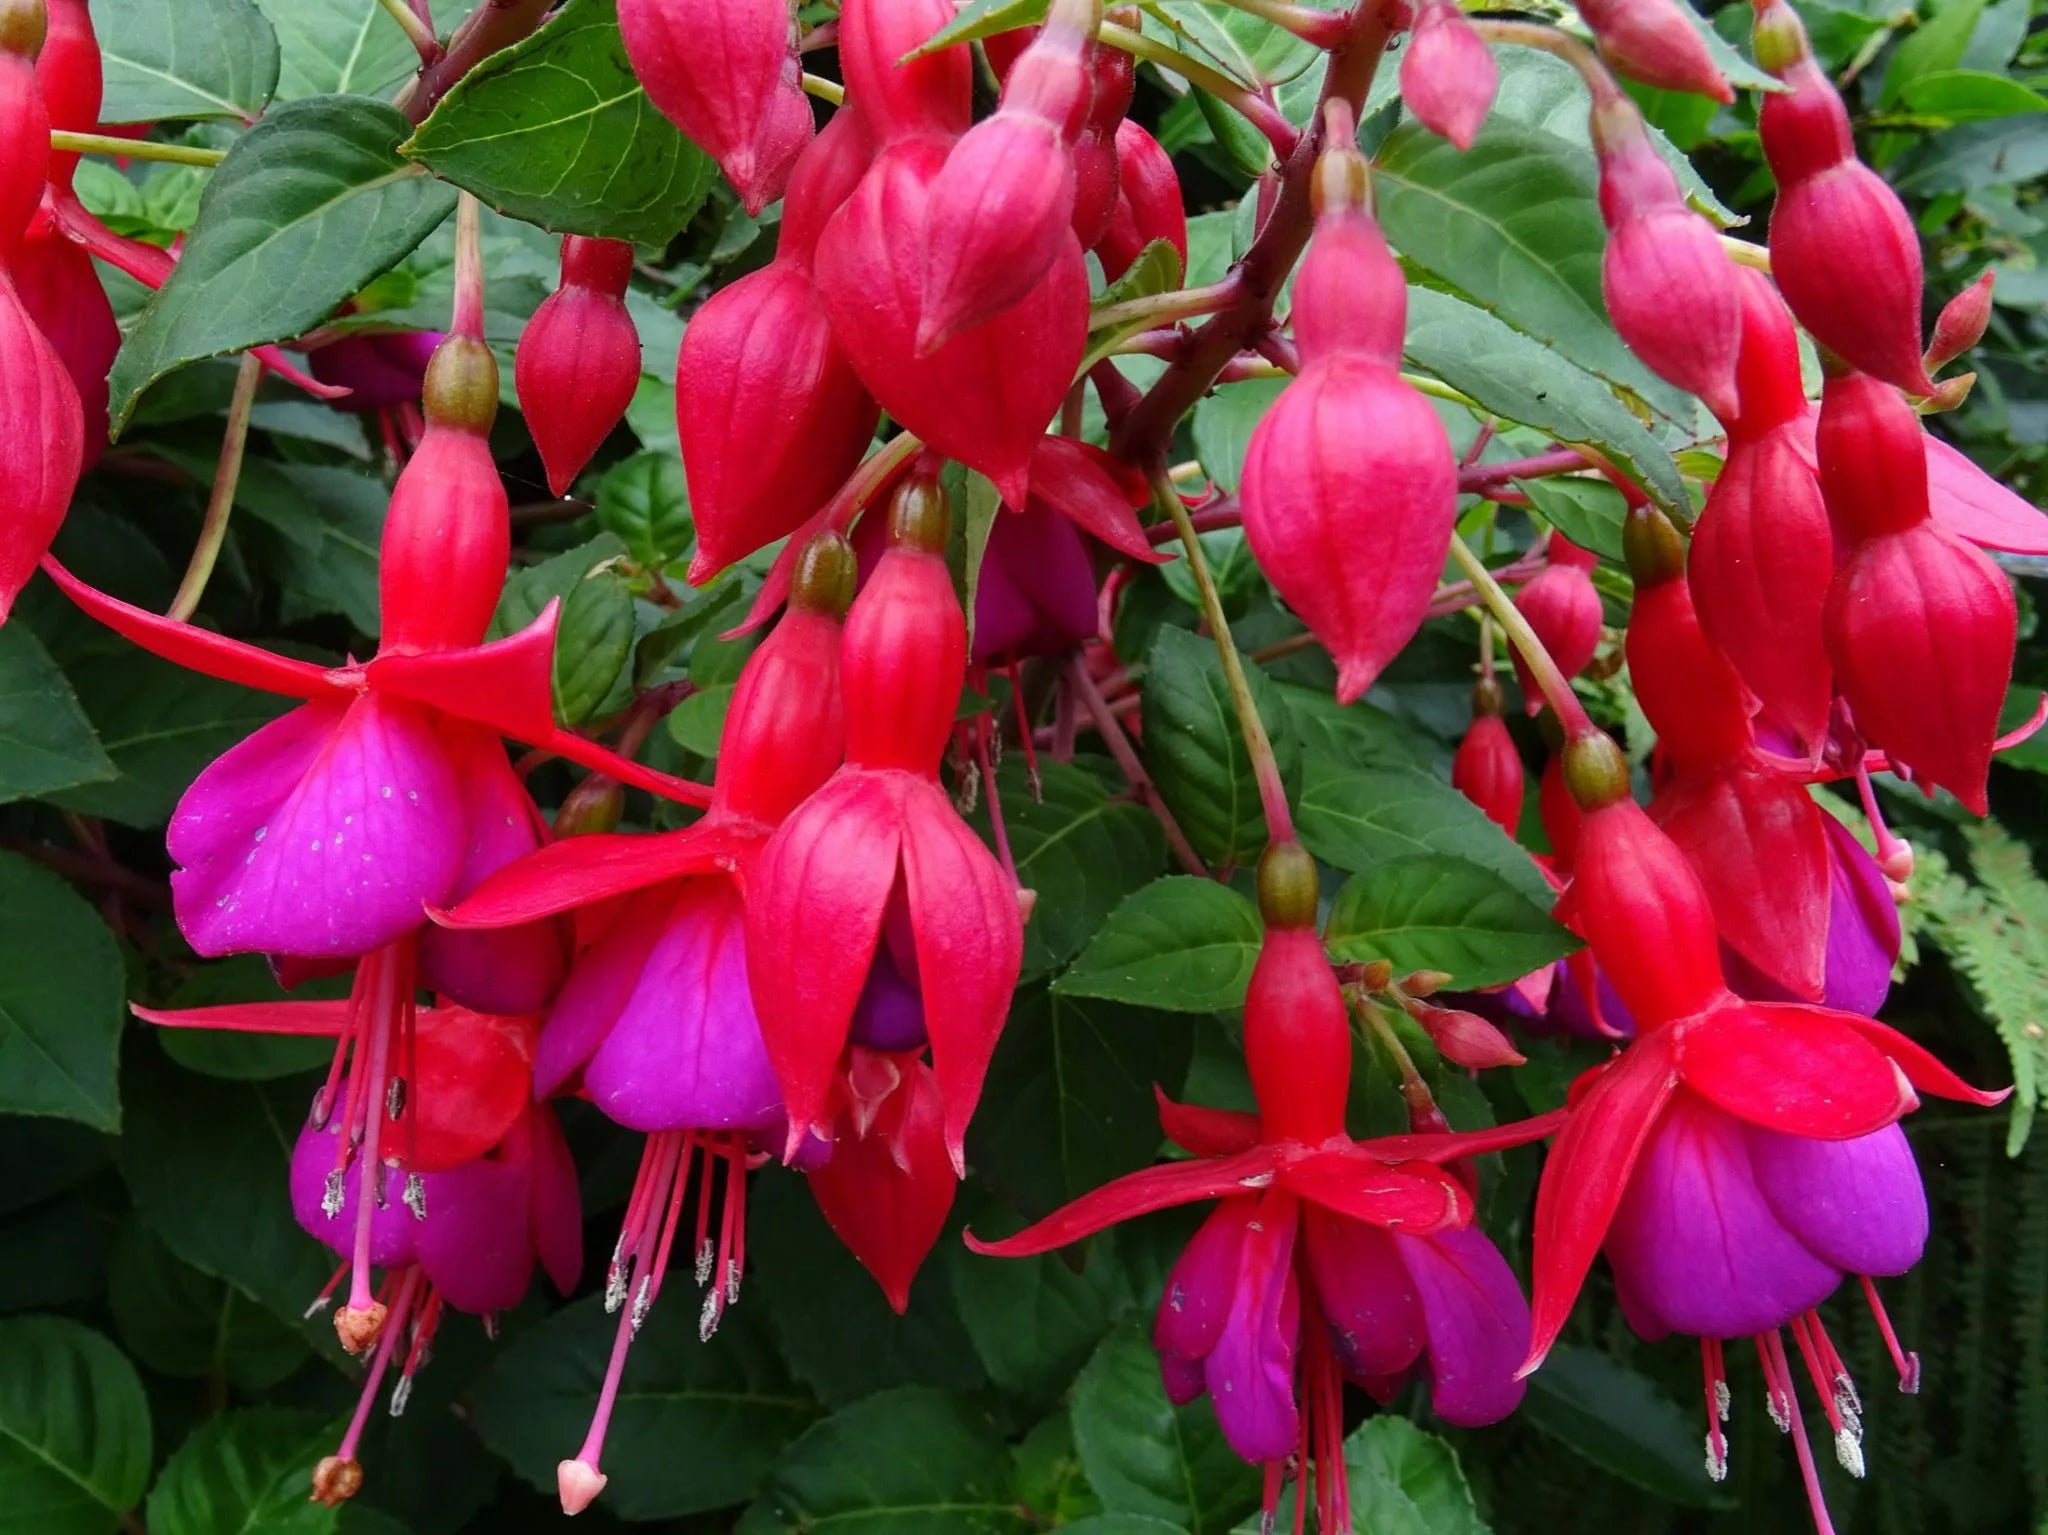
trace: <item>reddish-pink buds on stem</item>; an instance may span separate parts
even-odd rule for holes
[[[1493,101],[1498,85],[1498,67],[1490,49],[1451,0],[1430,0],[1419,9],[1400,67],[1401,98],[1420,123],[1464,150],[1470,149]]]
[[[1992,309],[1995,270],[1988,268],[1977,279],[1944,306],[1937,318],[1925,360],[1930,372],[1938,369],[1978,344],[1987,329]]]
[[[1548,542],[1549,565],[1516,594],[1515,602],[1565,679],[1576,677],[1591,662],[1599,647],[1603,620],[1602,604],[1588,574],[1598,559],[1553,531]],[[1544,704],[1543,695],[1519,650],[1511,654],[1529,715],[1539,714]]]
[[[1630,79],[1659,88],[1701,94],[1726,104],[1734,99],[1732,89],[1719,70],[1698,31],[1676,0],[1582,0],[1578,12],[1600,44],[1601,54],[1616,71]]]
[[[813,135],[813,116],[802,88],[789,0],[620,0],[617,17],[630,61],[651,102],[691,140],[716,160],[751,214],[780,198],[796,159]]]
[[[847,0],[841,9],[838,43],[848,102],[857,108],[882,144],[933,132],[951,139],[967,131],[971,118],[973,59],[963,44],[908,58],[955,17],[950,0]]]
[[[639,383],[641,364],[639,335],[623,301],[633,266],[633,248],[626,242],[568,236],[562,244],[560,285],[535,312],[520,339],[515,361],[515,383],[522,410],[542,459],[552,494],[563,495],[623,416]]]
[[[1241,489],[1245,532],[1260,563],[1282,596],[1324,643],[1339,666],[1338,698],[1357,698],[1421,625],[1446,555],[1454,519],[1457,472],[1447,436],[1434,408],[1399,377],[1398,366],[1405,321],[1405,279],[1365,209],[1366,165],[1354,147],[1348,114],[1336,110],[1314,185],[1320,208],[1313,242],[1296,280],[1293,318],[1304,367],[1252,434]]]
[[[1734,264],[1727,258],[1710,223],[1687,207],[1673,173],[1659,156],[1633,103],[1619,93],[1592,109],[1593,140],[1600,163],[1599,203],[1610,237],[1602,262],[1602,286],[1609,313],[1624,341],[1658,376],[1701,397],[1725,423],[1737,410],[1737,358],[1742,306]]]
[[[934,468],[919,467],[899,488],[888,511],[888,548],[848,621],[843,648],[842,673],[847,719],[847,760],[865,768],[898,768],[927,775],[935,770],[951,733],[966,662],[966,627],[945,557],[951,516]]]
[[[1267,931],[1247,991],[1244,1020],[1244,1051],[1266,1139],[1318,1143],[1343,1132],[1351,1062],[1350,1027],[1342,996],[1315,928],[1318,882],[1314,860],[1299,843],[1288,841],[1269,845],[1258,867],[1258,893]]]
[[[1107,230],[1094,247],[1109,280],[1119,278],[1154,240],[1164,240],[1173,247],[1185,272],[1187,261],[1187,218],[1178,174],[1164,148],[1142,126],[1126,120],[1116,131],[1115,147],[1119,170],[1119,194]]]
[[[1861,732],[1925,785],[1949,788],[1970,810],[1984,815],[1989,761],[2011,675],[2017,623],[2016,603],[2009,581],[1985,555],[1933,522],[1929,516],[1924,437],[1917,416],[1893,388],[1875,378],[1854,374],[1830,379],[1824,392],[1818,437],[1820,480],[1830,517],[1848,547],[1827,595],[1824,630],[1841,692]]]
[[[1769,229],[1773,274],[1793,314],[1815,338],[1855,367],[1915,396],[1933,392],[1921,349],[1922,253],[1912,220],[1892,187],[1856,157],[1847,111],[1836,89],[1811,55],[1803,26],[1785,0],[1770,0],[1758,10],[1753,43],[1758,62],[1789,87],[1764,97],[1758,111],[1763,150],[1780,186]]]
[[[1474,688],[1473,721],[1453,757],[1451,785],[1512,837],[1521,819],[1526,777],[1521,757],[1501,716],[1504,701],[1500,684],[1488,675]]]

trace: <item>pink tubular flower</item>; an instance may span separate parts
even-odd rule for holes
[[[1421,625],[1445,558],[1455,514],[1455,463],[1443,425],[1429,402],[1401,379],[1398,370],[1405,315],[1405,279],[1363,206],[1365,167],[1344,114],[1333,111],[1328,147],[1315,171],[1323,191],[1314,240],[1295,283],[1294,326],[1305,366],[1252,432],[1241,488],[1245,531],[1262,569],[1337,661],[1339,701],[1357,699]]]
[[[1465,19],[1460,8],[1449,0],[1432,0],[1419,9],[1400,67],[1401,99],[1420,123],[1464,150],[1469,150],[1490,108],[1498,87],[1498,68],[1490,48]]]
[[[1524,798],[1525,775],[1521,758],[1501,716],[1504,699],[1499,683],[1486,675],[1473,693],[1473,722],[1454,753],[1451,784],[1512,837],[1520,821]]]
[[[1565,677],[1576,677],[1591,663],[1599,647],[1603,622],[1601,599],[1589,576],[1598,559],[1553,530],[1547,541],[1548,565],[1516,593],[1515,603]],[[1532,717],[1543,710],[1543,697],[1518,650],[1512,656],[1526,711]]]
[[[562,496],[624,415],[641,378],[639,334],[623,302],[633,265],[633,248],[626,242],[569,236],[562,241],[560,286],[540,305],[521,336],[515,360],[515,382],[524,415],[542,458],[552,494]]]
[[[813,136],[813,118],[801,84],[801,68],[794,50],[794,20],[787,0],[620,0],[619,26],[633,69],[656,108],[716,161],[752,215],[781,196],[794,162]]]

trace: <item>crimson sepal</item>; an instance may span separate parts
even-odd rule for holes
[[[1466,1225],[1473,1214],[1470,1197],[1456,1179],[1432,1162],[1418,1160],[1399,1164],[1379,1162],[1362,1167],[1357,1160],[1338,1153],[1318,1153],[1283,1165],[1276,1176],[1279,1186],[1318,1206],[1372,1225],[1419,1236]]]
[[[829,1226],[880,1285],[898,1315],[907,1309],[911,1284],[945,1224],[957,1186],[957,1174],[945,1142],[943,1094],[930,1067],[912,1056],[899,1062],[900,1080],[861,1129],[843,1120],[829,1161],[808,1175],[811,1190]]]
[[[1874,1133],[1918,1105],[1902,1071],[1839,1014],[1802,1004],[1751,1004],[1732,1002],[1676,1027],[1676,1066],[1686,1087],[1738,1118],[1768,1130],[1811,1139],[1841,1140]]]
[[[1973,1088],[1919,1044],[1897,1030],[1874,1019],[1853,1013],[1807,1008],[1806,1012],[1826,1011],[1831,1018],[1855,1030],[1889,1058],[1915,1090],[1953,1101],[1968,1102],[1981,1107],[1997,1106],[2013,1094],[2013,1087],[1991,1091]]]
[[[962,1236],[971,1250],[987,1256],[1024,1257],[1052,1251],[1119,1223],[1159,1210],[1197,1201],[1244,1193],[1267,1186],[1276,1175],[1282,1151],[1277,1145],[1261,1145],[1233,1156],[1203,1159],[1143,1168],[1091,1191],[1023,1231],[996,1242],[983,1242],[968,1231]]]
[[[0,441],[0,598],[0,622],[4,622],[17,596],[33,575],[64,519],[84,461],[84,415],[78,390],[62,358],[44,336],[4,272],[0,270],[0,378],[5,378],[6,434]],[[47,128],[37,128],[47,153]],[[0,180],[12,173],[0,167]]]
[[[1127,557],[1149,564],[1164,563],[1172,557],[1153,547],[1134,511],[1150,503],[1150,490],[1142,474],[1100,448],[1063,436],[1043,436],[1033,450],[1030,471],[1031,494],[1085,532]]]
[[[1236,1155],[1258,1144],[1260,1136],[1258,1114],[1176,1102],[1155,1084],[1154,1095],[1162,1130],[1169,1141],[1196,1157],[1214,1157]]]
[[[653,836],[604,833],[571,837],[544,847],[489,876],[469,896],[448,910],[429,909],[428,915],[439,925],[455,929],[496,929],[543,918],[666,881],[706,872],[735,873],[765,840],[765,830],[752,824],[710,818],[680,831]]]
[[[1517,1377],[1525,1377],[1541,1363],[1563,1326],[1619,1206],[1636,1161],[1657,1118],[1680,1083],[1671,1031],[1660,1030],[1644,1035],[1621,1056],[1580,1079],[1587,1084],[1549,1155],[1538,1190],[1534,1221],[1535,1261],[1532,1268],[1531,1349]]]

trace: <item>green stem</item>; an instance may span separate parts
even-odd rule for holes
[[[430,65],[441,56],[441,46],[430,27],[411,8],[404,0],[378,0],[379,4],[406,35],[419,55],[423,65]]]
[[[801,78],[803,91],[834,106],[843,105],[845,94],[841,84],[826,77],[805,72]]]
[[[124,157],[132,159],[209,167],[217,166],[226,156],[226,151],[206,147],[166,143],[149,140],[133,140],[112,135],[51,130],[50,146],[54,151]]]
[[[186,571],[166,615],[177,622],[189,622],[198,607],[223,546],[241,470],[255,392],[262,373],[262,364],[252,352],[243,354],[229,407],[224,439],[201,530]]]
[[[1230,7],[1271,23],[1320,48],[1330,48],[1343,39],[1350,19],[1341,11],[1315,10],[1283,0],[1223,0]]]
[[[1499,19],[1471,18],[1469,23],[1483,40],[1526,47],[1550,53],[1572,66],[1586,82],[1596,104],[1613,100],[1623,94],[1620,86],[1600,56],[1584,42],[1554,27],[1529,22]]]
[[[1153,325],[1216,312],[1237,300],[1240,286],[1232,276],[1205,286],[1144,296],[1105,306],[1090,314],[1090,330],[1116,329],[1135,324]]]
[[[480,205],[473,195],[465,191],[460,194],[457,209],[453,310],[450,330],[456,334],[481,340],[483,336],[483,270],[481,250]]]
[[[1772,272],[1770,251],[1767,247],[1724,234],[1718,236],[1723,251],[1733,260],[1739,264],[1751,267],[1768,275]]]
[[[1450,542],[1451,557],[1460,565],[1480,597],[1524,661],[1569,738],[1593,731],[1594,727],[1570,685],[1526,619],[1485,565],[1455,533]]]
[[[1150,475],[1154,494],[1177,530],[1217,650],[1243,738],[1257,780],[1271,844],[1296,840],[1291,812],[1269,736],[1260,717],[1241,658],[1233,640],[1205,554],[1185,504],[1162,465],[1155,465]]]
[[[1138,31],[1107,22],[1098,30],[1098,41],[1176,74],[1235,109],[1266,137],[1282,160],[1291,152],[1300,135],[1270,101],[1214,69]]]

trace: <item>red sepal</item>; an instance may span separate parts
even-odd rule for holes
[[[1869,1017],[1845,1012],[1829,1012],[1830,1016],[1854,1029],[1892,1061],[1914,1089],[1938,1097],[1988,1107],[2004,1102],[2014,1090],[2010,1087],[1989,1092],[1971,1087],[1919,1044],[1897,1030]]]
[[[1172,558],[1152,546],[1134,510],[1147,504],[1151,496],[1143,476],[1099,448],[1062,435],[1042,437],[1032,452],[1030,494],[1109,547],[1143,563],[1158,564]]]
[[[596,834],[573,837],[548,845],[491,875],[451,910],[429,909],[428,915],[440,926],[456,929],[490,929],[518,925],[669,880],[711,871],[732,872],[761,845],[766,833],[752,825],[709,819],[677,832],[659,835]]]
[[[1340,1153],[1316,1153],[1305,1159],[1282,1167],[1277,1178],[1281,1187],[1321,1207],[1378,1227],[1420,1235],[1468,1224],[1472,1211],[1470,1200],[1456,1180],[1431,1162],[1417,1160],[1391,1166],[1376,1160],[1368,1164]]]
[[[1892,1123],[1918,1103],[1901,1071],[1839,1013],[1800,1004],[1755,1004],[1736,1002],[1678,1026],[1677,1067],[1686,1087],[1735,1117],[1779,1133],[1824,1140],[1859,1138]]]
[[[1117,1179],[1086,1194],[1020,1233],[993,1243],[980,1241],[967,1231],[962,1236],[971,1251],[988,1256],[1023,1257],[1053,1251],[1120,1222],[1169,1207],[1256,1190],[1269,1184],[1279,1164],[1280,1149],[1266,1144],[1228,1158],[1210,1158],[1145,1168]]]
[[[1679,1082],[1671,1031],[1660,1030],[1641,1037],[1621,1058],[1599,1068],[1571,1113],[1543,1169],[1535,1210],[1530,1354],[1517,1375],[1524,1378],[1540,1364],[1561,1330],[1617,1210],[1640,1151]]]
[[[955,1169],[945,1147],[941,1095],[930,1068],[912,1059],[906,1065],[899,1083],[865,1135],[844,1134],[836,1140],[830,1161],[808,1175],[812,1193],[832,1230],[876,1280],[898,1315],[906,1311],[911,1283],[943,1227],[956,1191]]]
[[[1196,1157],[1232,1156],[1249,1150],[1259,1142],[1259,1120],[1257,1114],[1177,1103],[1155,1084],[1154,1094],[1162,1130],[1169,1141]]]

